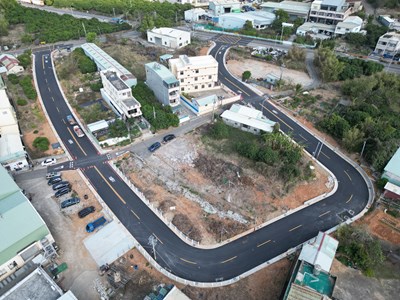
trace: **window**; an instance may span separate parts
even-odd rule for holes
[[[184,79],[179,80],[182,82],[180,83],[184,83]]]
[[[197,81],[198,79],[198,77],[195,77],[194,80]]]
[[[209,74],[208,79],[212,79],[212,76],[210,75]]]
[[[212,84],[208,84],[208,87],[212,87]]]
[[[183,75],[185,73],[182,71],[180,71],[180,75]]]
[[[198,89],[198,86],[196,84],[195,89]]]
[[[197,75],[199,72],[198,68],[195,72]]]
[[[203,90],[205,87],[204,83],[202,86]]]
[[[152,39],[154,38],[150,37],[150,41],[154,40]]]
[[[184,91],[184,87],[182,87],[181,89],[182,93]]]
[[[179,43],[179,46],[182,46],[182,43]]]

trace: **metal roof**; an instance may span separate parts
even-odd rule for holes
[[[384,170],[385,172],[389,172],[399,177],[400,177],[400,149],[399,147],[388,163],[385,167]]]
[[[178,81],[171,71],[163,65],[156,62],[153,62],[145,64],[146,68],[148,68],[152,70],[162,79],[168,84],[178,82]]]
[[[46,225],[37,212],[8,173],[3,166],[0,165],[0,237],[0,265],[12,258],[20,251],[33,243],[42,239],[49,234],[49,232]]]
[[[270,8],[277,9],[275,10],[281,9],[289,13],[294,13],[307,15],[311,7],[311,2],[307,3],[298,2],[292,1],[272,2],[268,1],[260,5],[261,7]]]
[[[87,126],[90,132],[93,132],[91,133],[101,130],[110,128],[109,127],[108,122],[104,120],[101,120],[96,122],[88,124]]]
[[[396,185],[389,182],[387,182],[384,188],[386,190],[396,194],[396,195],[400,195],[400,187]]]

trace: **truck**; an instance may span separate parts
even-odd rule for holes
[[[75,125],[76,123],[76,122],[72,115],[67,115],[66,120],[67,118],[68,123],[71,125]]]
[[[102,216],[94,221],[87,224],[86,227],[86,231],[89,233],[93,232],[96,229],[101,226],[105,224],[107,220]]]
[[[73,129],[75,133],[78,137],[82,137],[85,136],[85,135],[81,129],[78,125],[74,125],[76,126],[73,126]]]

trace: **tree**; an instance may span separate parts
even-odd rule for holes
[[[246,81],[251,78],[251,72],[249,71],[244,71],[242,75],[242,81]]]
[[[8,28],[9,24],[8,21],[3,13],[4,12],[0,12],[0,36],[7,36],[8,34]]]
[[[228,137],[229,135],[229,129],[227,125],[223,122],[221,120],[217,120],[217,122],[213,125],[210,133],[213,138],[216,139],[224,139]]]
[[[47,151],[49,148],[50,143],[48,139],[45,137],[37,137],[33,142],[33,146],[38,149],[42,151]]]
[[[295,85],[294,92],[294,96],[298,96],[299,94],[303,92],[303,88],[301,84],[299,83]]]
[[[354,151],[360,149],[361,142],[363,141],[364,134],[360,129],[356,127],[352,127],[343,134],[343,136],[342,140],[344,145],[347,150]]]
[[[349,33],[344,36],[345,41],[350,44],[353,45],[358,48],[364,47],[367,41],[367,36],[361,33]]]
[[[327,132],[337,138],[341,139],[343,138],[343,134],[350,129],[350,125],[349,124],[346,120],[339,115],[335,113],[333,113],[333,114],[325,118],[319,122],[319,126]]]
[[[22,66],[26,69],[27,67],[31,66],[32,62],[31,56],[31,52],[30,50],[26,50],[23,54],[19,55],[18,58],[19,61],[21,66]]]
[[[86,41],[89,43],[95,43],[97,40],[97,34],[94,32],[88,32],[86,35]]]
[[[316,50],[315,60],[314,58],[314,64],[319,68],[319,72],[321,76],[323,81],[327,82],[331,81],[335,81],[339,79],[339,76],[342,72],[345,66],[338,60],[334,51],[329,48],[321,47]]]

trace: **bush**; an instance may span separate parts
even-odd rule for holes
[[[213,137],[215,139],[223,139],[228,138],[229,134],[229,127],[223,121],[217,120],[215,124],[212,126],[211,131],[211,137]]]
[[[23,106],[27,105],[28,101],[27,103],[27,100],[23,99],[19,99],[18,98],[17,103],[19,106]]]
[[[48,139],[45,137],[37,137],[33,142],[33,146],[38,149],[42,151],[47,151],[49,148],[50,143]]]
[[[31,56],[31,52],[30,50],[26,50],[23,54],[19,55],[18,58],[19,61],[21,66],[22,66],[26,69],[27,67],[31,66],[32,62]]]
[[[19,78],[18,76],[14,74],[11,74],[7,76],[8,80],[13,84],[14,84],[14,85],[19,83]]]
[[[126,125],[124,121],[118,119],[109,126],[109,136],[113,138],[118,137],[124,137],[128,135],[128,130]]]
[[[242,81],[246,81],[251,78],[251,72],[249,71],[244,71],[242,75]]]
[[[386,184],[388,183],[388,179],[386,178],[379,178],[376,182],[376,184],[379,190],[383,191]]]
[[[78,66],[79,69],[82,74],[92,73],[97,71],[97,66],[94,61],[89,58],[84,52],[82,48],[76,48],[73,52],[72,54],[74,58],[77,62]]]
[[[26,97],[31,100],[35,100],[37,96],[37,94],[35,89],[33,86],[32,81],[32,77],[30,76],[24,76],[19,82],[20,86],[21,86]]]
[[[91,90],[94,92],[99,92],[100,90],[103,86],[101,80],[99,80],[99,81],[95,83],[91,83],[90,86]]]

